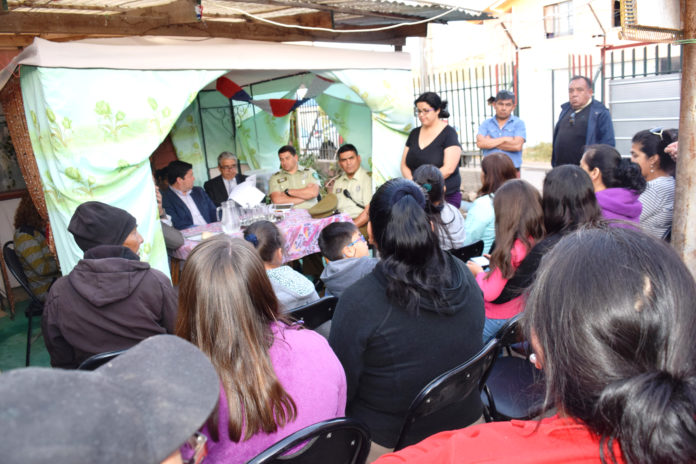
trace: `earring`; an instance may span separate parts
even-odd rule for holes
[[[650,173],[654,173],[654,164],[651,164],[650,166],[651,170],[650,168]]]

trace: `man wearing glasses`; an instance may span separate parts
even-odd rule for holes
[[[476,140],[477,146],[483,150],[483,156],[496,152],[504,152],[512,161],[519,173],[522,161],[522,148],[526,138],[526,128],[524,122],[512,114],[515,108],[515,95],[507,90],[502,90],[497,93],[494,102],[495,116],[484,121],[479,128]]]
[[[217,208],[220,204],[228,199],[231,191],[245,180],[246,176],[238,172],[237,158],[232,153],[225,151],[218,156],[218,167],[221,174],[211,179],[204,183],[204,189]]]
[[[575,76],[570,79],[569,90],[569,102],[564,103],[557,123],[555,127],[553,141],[552,163],[553,167],[565,164],[572,164],[579,165],[585,147],[594,144],[607,144],[615,147],[614,129],[609,111],[601,102],[593,99],[592,81],[588,78],[583,76]]]

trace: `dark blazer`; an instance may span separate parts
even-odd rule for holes
[[[171,189],[161,190],[162,198],[162,206],[171,218],[173,226],[179,230],[191,227],[193,226],[192,214],[184,202]],[[216,213],[216,208],[213,203],[201,187],[193,187],[190,194],[204,219],[207,223],[216,222],[217,218]]]
[[[205,191],[213,202],[217,208],[222,202],[227,200],[229,196],[226,189],[221,175],[219,175],[203,183]],[[235,177],[237,184],[241,184],[247,177],[239,172]]]

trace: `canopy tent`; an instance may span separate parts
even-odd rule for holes
[[[225,125],[205,116],[206,105],[216,105],[221,95],[211,91],[197,99],[198,92],[224,75],[242,87],[264,82],[253,87],[254,99],[292,96],[301,83],[305,85],[317,75],[335,82],[316,98],[335,122],[343,137],[357,145],[367,156],[372,155],[372,166],[376,182],[398,175],[399,161],[406,135],[413,125],[409,55],[223,39],[139,38],[93,39],[60,44],[38,39],[0,73],[0,87],[4,86],[20,64],[19,78],[28,134],[38,170],[62,271],[67,274],[82,255],[66,228],[74,210],[83,201],[100,200],[130,211],[138,219],[138,227],[145,240],[140,257],[167,273],[167,260],[156,208],[148,158],[170,131],[179,158],[193,163],[200,182],[207,178],[201,145]],[[254,167],[277,167],[276,149],[288,140],[288,117],[274,118],[270,113],[252,108],[250,116],[240,113],[236,144],[239,153]]]

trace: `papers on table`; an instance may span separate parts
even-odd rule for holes
[[[265,193],[259,190],[255,186],[257,176],[253,175],[246,178],[245,181],[235,187],[231,192],[228,199],[235,201],[238,204],[246,208],[249,208],[259,204],[265,198]]]

